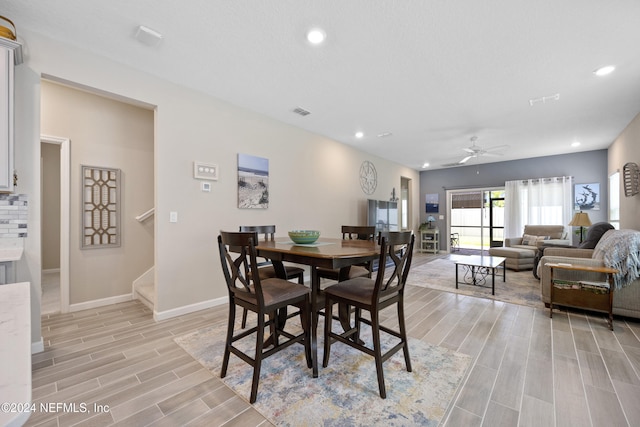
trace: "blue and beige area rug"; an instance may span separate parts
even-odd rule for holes
[[[268,358],[263,362],[257,400],[252,406],[276,426],[438,426],[472,362],[470,356],[412,339],[410,339],[410,353],[413,372],[407,372],[401,351],[384,363],[387,399],[380,399],[374,359],[342,343],[333,344],[328,368],[319,367],[319,378],[312,378],[311,370],[307,368],[302,346],[296,344]],[[226,324],[205,328],[175,339],[178,344],[215,375],[219,376],[223,353]],[[253,368],[232,354],[227,375],[222,381],[243,399],[249,399]],[[248,355],[254,347],[254,335],[238,342],[245,346]],[[322,362],[322,328],[319,327],[319,357]],[[371,332],[367,326],[361,338],[370,343]],[[383,349],[394,344],[390,336],[383,345]]]
[[[540,281],[534,278],[531,270],[518,271],[506,270],[506,282],[502,282],[504,278],[496,276],[495,281],[495,295],[491,295],[491,276],[487,277],[484,286],[475,286],[471,284],[460,284],[456,290],[455,285],[455,262],[449,258],[437,258],[432,261],[411,268],[407,281],[408,285],[423,287],[448,292],[511,303],[544,309],[544,304],[541,299]],[[464,281],[464,267],[459,266],[459,281]]]

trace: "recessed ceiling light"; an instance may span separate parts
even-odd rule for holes
[[[355,133],[355,137],[359,139],[362,138],[363,138],[364,134],[364,133],[360,131]]]
[[[422,167],[422,168],[426,168],[429,167],[429,163],[424,163]]]
[[[594,72],[594,74],[598,76],[605,76],[611,73],[615,70],[615,66],[609,65],[610,66],[606,66],[596,69]]]
[[[578,141],[574,141],[571,145],[573,147],[577,147],[581,145],[582,144]]]
[[[307,39],[311,44],[318,45],[324,42],[326,38],[326,34],[325,31],[319,28],[313,28],[307,32]]]

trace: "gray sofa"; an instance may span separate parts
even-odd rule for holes
[[[637,278],[637,272],[640,268],[638,264],[639,260],[638,246],[628,244],[630,237],[640,242],[640,231],[630,230],[609,230],[602,237],[594,249],[564,248],[546,248],[538,266],[538,273],[540,277],[541,297],[543,302],[548,305],[550,301],[550,289],[551,283],[549,263],[566,263],[575,265],[596,266],[604,266],[611,262],[606,251],[616,252],[616,245],[623,253],[630,252],[631,254],[625,257],[625,263],[629,260],[630,271],[635,269],[636,276],[630,273],[628,277],[636,277],[630,284],[614,291],[613,308],[613,313],[619,315],[640,318],[640,278]],[[558,279],[567,280],[577,280],[600,281],[605,280],[605,275],[578,271],[556,270],[553,275]]]
[[[504,247],[495,247],[489,249],[489,254],[493,256],[500,256],[506,258],[505,267],[517,271],[531,269],[534,267],[534,259],[538,249],[542,244],[569,246],[571,241],[566,240],[566,233],[564,225],[525,225],[523,235],[518,237],[505,238]]]

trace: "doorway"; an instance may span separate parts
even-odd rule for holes
[[[504,239],[504,188],[488,188],[486,189],[471,189],[451,190],[447,192],[449,209],[450,227],[450,233],[457,233],[459,249],[487,250],[494,246],[502,246]]]
[[[41,140],[41,222],[42,229],[41,238],[41,253],[42,265],[41,277],[42,289],[41,314],[49,314],[59,312],[65,313],[69,311],[69,217],[70,143],[69,139],[42,135]]]
[[[401,177],[400,205],[400,230],[406,231],[406,230],[412,230],[411,223],[412,225],[411,216],[410,190],[411,180],[405,177]]]

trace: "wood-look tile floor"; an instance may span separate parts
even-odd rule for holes
[[[608,331],[603,315],[554,311],[554,319],[549,319],[549,311],[410,286],[407,292],[406,313],[410,336],[471,355],[473,363],[442,424],[448,426],[640,426],[640,321],[615,317],[615,332]],[[226,305],[155,323],[150,311],[136,300],[111,306],[74,313],[43,316],[42,323],[46,351],[33,355],[33,400],[37,405],[70,402],[76,403],[77,413],[63,410],[33,413],[26,425],[51,426],[185,426],[264,426],[271,425],[241,397],[234,394],[220,381],[218,372],[210,373],[173,342],[173,338],[206,326],[226,321]]]

